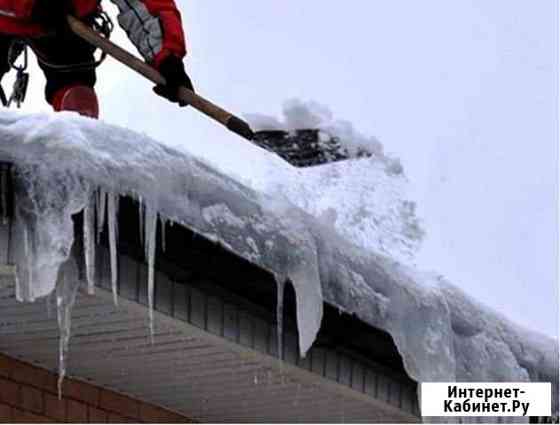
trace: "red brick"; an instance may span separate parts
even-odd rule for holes
[[[30,364],[24,363],[18,360],[13,360],[13,367],[12,376],[15,381],[22,383],[33,385],[37,385],[40,379],[36,376],[38,369]]]
[[[44,409],[43,400],[43,393],[39,390],[35,388],[23,385],[20,388],[20,405],[24,410],[34,412],[32,413],[42,414]]]
[[[88,423],[88,416],[87,405],[77,401],[71,400],[67,400],[67,421],[70,423]]]
[[[14,423],[49,423],[53,421],[46,417],[28,412],[15,408],[13,410],[13,419]]]
[[[44,398],[45,406],[45,415],[48,417],[60,422],[66,421],[66,399],[59,400],[57,396],[45,392]]]
[[[9,377],[12,371],[13,367],[13,360],[10,358],[6,356],[2,355],[0,355],[0,376],[7,377]]]
[[[15,405],[19,405],[19,385],[11,381],[4,379],[0,378],[0,400],[9,404]]]
[[[106,423],[108,418],[108,416],[106,412],[100,409],[99,409],[92,407],[88,407],[88,414],[89,422],[92,423]]]
[[[14,361],[14,368],[11,376],[13,380],[19,383],[22,383],[49,390],[55,390],[56,388],[52,388],[53,376],[49,371],[18,361]]]
[[[139,403],[135,400],[123,395],[107,390],[102,390],[100,396],[100,402],[99,406],[103,409],[129,417],[134,418],[139,418]]]
[[[140,408],[140,418],[143,422],[154,423],[182,423],[186,420],[182,416],[159,407],[147,404],[141,403]]]
[[[65,380],[63,386],[63,395],[72,398],[82,401],[94,407],[98,406],[100,390],[97,388],[89,384],[77,381],[71,380]]]
[[[111,413],[110,412],[108,422],[111,423],[136,423],[136,420],[131,419],[117,414]]]
[[[3,404],[0,404],[0,423],[8,423],[12,422],[11,407],[7,405]]]

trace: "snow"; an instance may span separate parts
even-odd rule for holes
[[[312,101],[305,102],[298,99],[291,99],[285,102],[283,109],[283,119],[279,120],[275,117],[259,114],[244,114],[255,131],[270,130],[283,130],[289,132],[306,129],[320,129],[320,140],[326,140],[331,136],[335,136],[340,140],[342,147],[346,149],[351,156],[355,156],[361,151],[365,151],[374,155],[379,159],[390,161],[393,160],[384,154],[382,144],[375,137],[363,135],[355,129],[351,122],[334,118],[332,112],[325,106]]]
[[[274,173],[271,177],[252,184],[254,188],[269,194],[284,198],[314,217],[323,224],[333,228],[343,236],[366,249],[380,252],[397,259],[408,262],[413,259],[424,238],[424,230],[415,212],[416,204],[408,199],[406,178],[403,174],[396,176],[388,173],[385,165],[374,158],[362,158],[351,161],[343,161],[305,169],[293,169],[285,173]]]
[[[72,214],[87,207],[104,217],[104,193],[108,193],[107,218],[110,225],[110,244],[116,247],[118,195],[128,195],[139,199],[144,206],[144,241],[148,263],[153,274],[156,225],[158,217],[190,228],[272,273],[278,282],[278,326],[282,324],[281,303],[284,282],[290,281],[295,288],[300,349],[303,355],[313,342],[321,323],[323,300],[390,334],[402,356],[407,373],[416,381],[553,381],[555,403],[558,398],[558,341],[520,327],[488,308],[471,299],[458,287],[436,274],[421,272],[394,259],[414,251],[422,232],[414,216],[414,206],[403,200],[398,184],[392,185],[393,179],[402,179],[402,173],[387,172],[387,161],[375,156],[366,160],[330,166],[306,175],[305,184],[287,180],[275,196],[252,189],[200,160],[166,147],[143,135],[66,113],[54,115],[25,115],[3,111],[0,115],[0,159],[17,164],[17,224],[22,244],[18,264],[18,291],[21,299],[32,300],[53,292],[60,266],[67,263],[73,241]],[[335,208],[326,201],[338,191],[352,186],[350,180],[367,170],[380,178],[379,182],[358,182],[361,188],[346,198],[337,198],[343,204]],[[373,191],[371,204],[367,199],[357,203],[366,210],[356,216],[344,216],[344,202],[354,203],[368,187]],[[367,230],[368,235],[379,233],[374,241],[358,239],[359,229],[345,230],[345,225],[353,220],[363,224],[374,222]],[[310,195],[322,181],[334,186],[331,194]],[[89,218],[83,227],[86,234],[92,232]]]
[[[399,160],[386,155],[381,144],[376,138],[363,135],[347,121],[335,119],[327,108],[316,103],[293,100],[284,104],[283,119],[255,114],[247,116],[255,129],[281,129],[289,131],[304,128],[319,128],[339,138],[342,144],[352,144],[373,153],[372,157],[326,164],[319,167],[301,168],[282,166],[275,162],[258,178],[247,179],[247,184],[257,190],[276,197],[282,196],[325,224],[333,227],[341,234],[362,247],[386,254],[394,258],[407,262],[413,259],[423,240],[425,233],[415,211],[417,206],[410,198],[408,183],[404,170]]]

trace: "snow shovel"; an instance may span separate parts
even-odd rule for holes
[[[321,142],[318,129],[307,129],[299,130],[294,134],[279,130],[253,132],[248,123],[188,89],[183,87],[179,89],[179,98],[201,112],[220,123],[236,134],[277,155],[295,167],[307,167],[350,158],[342,149],[339,142],[335,137]],[[102,36],[73,16],[69,15],[67,19],[69,26],[74,33],[105,53],[143,76],[157,85],[162,85],[166,83],[165,78],[155,69],[130,53]]]
[[[157,70],[136,57],[99,34],[73,16],[69,15],[67,19],[69,26],[74,33],[102,51],[108,55],[142,75],[157,85],[166,85],[165,79]],[[254,140],[254,133],[246,122],[185,87],[179,89],[178,97],[183,101],[204,114],[220,123],[236,134],[250,141]]]

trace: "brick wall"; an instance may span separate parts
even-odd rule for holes
[[[63,400],[58,400],[57,387],[57,376],[48,371],[0,354],[0,423],[39,423],[48,422],[89,423],[123,423],[132,422],[155,423],[188,423],[193,421],[185,417],[158,407],[131,398],[126,396],[85,383],[68,379],[63,383]]]

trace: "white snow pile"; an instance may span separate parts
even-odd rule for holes
[[[283,119],[279,120],[275,117],[256,113],[244,115],[255,131],[270,130],[281,130],[289,132],[307,129],[318,129],[326,135],[338,138],[342,146],[352,157],[357,156],[360,151],[365,151],[387,162],[388,165],[392,165],[398,173],[399,161],[384,154],[383,145],[373,136],[365,136],[356,130],[351,122],[346,120],[335,119],[329,108],[314,101],[304,101],[297,99],[288,99],[283,106]]]
[[[86,208],[84,227],[88,276],[92,276],[95,227],[108,218],[112,261],[116,263],[116,215],[118,211],[118,195],[133,196],[142,202],[146,253],[151,271],[149,289],[153,290],[155,223],[158,217],[181,224],[217,242],[238,255],[270,271],[276,276],[280,289],[288,279],[295,288],[300,348],[303,355],[311,345],[321,323],[323,300],[391,334],[410,376],[417,381],[552,381],[557,401],[558,375],[558,342],[552,338],[525,330],[472,300],[459,289],[436,275],[425,274],[404,266],[388,257],[355,245],[332,228],[282,198],[262,194],[213,169],[203,162],[164,146],[143,135],[70,114],[32,115],[2,112],[0,116],[0,160],[14,163],[17,170],[17,218],[22,254],[18,263],[18,296],[30,301],[53,291],[60,268],[70,254],[73,238],[71,214]]]
[[[282,121],[270,116],[255,114],[246,115],[255,130],[269,130],[276,129],[291,131],[299,129],[316,128],[335,136],[352,149],[364,149],[372,153],[371,157],[331,163],[309,168],[282,167],[277,162],[273,163],[262,178],[249,181],[253,188],[277,197],[282,196],[325,224],[333,227],[340,233],[356,244],[409,263],[420,247],[425,234],[420,221],[416,215],[416,204],[410,199],[407,179],[400,161],[385,154],[381,143],[374,137],[362,135],[349,121],[335,119],[328,108],[313,102],[290,100],[284,104]]]

